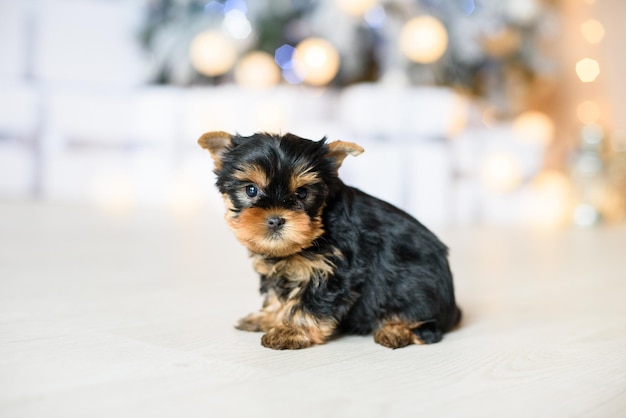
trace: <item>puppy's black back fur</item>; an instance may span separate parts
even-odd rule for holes
[[[309,286],[301,297],[304,308],[316,312],[337,312],[338,305],[345,304],[345,316],[339,318],[340,328],[343,333],[369,334],[385,320],[396,318],[410,322],[424,322],[415,332],[427,343],[439,341],[443,333],[455,326],[460,321],[460,312],[455,303],[452,275],[447,260],[447,247],[431,232],[414,218],[394,206],[338,181],[325,209],[323,217],[326,232],[320,240],[321,245],[330,245],[339,249],[343,256],[334,258],[336,265],[334,278],[319,286]]]

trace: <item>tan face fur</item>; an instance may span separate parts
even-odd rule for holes
[[[283,257],[295,254],[310,246],[324,234],[322,219],[327,190],[323,175],[334,175],[347,155],[359,155],[363,150],[358,145],[341,141],[325,144],[307,140],[268,135],[248,137],[234,137],[224,132],[210,132],[203,135],[198,141],[201,146],[209,151],[214,161],[215,169],[227,210],[225,218],[238,240],[253,253],[274,257]],[[309,159],[305,151],[298,150],[298,146],[311,148],[316,154]],[[271,219],[279,219],[281,223],[279,230],[270,228]],[[281,142],[288,142],[291,149]]]

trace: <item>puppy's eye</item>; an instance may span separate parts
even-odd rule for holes
[[[247,185],[245,189],[246,195],[251,198],[253,198],[257,196],[258,194],[258,190],[257,186],[253,185]]]
[[[296,198],[302,200],[306,198],[308,194],[306,189],[304,188],[298,188],[296,191],[295,196],[296,194]]]

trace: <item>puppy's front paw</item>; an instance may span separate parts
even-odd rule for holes
[[[266,331],[268,328],[266,324],[266,319],[265,315],[261,312],[256,312],[250,314],[243,318],[241,318],[235,326],[235,328],[240,330],[252,332],[257,332]]]
[[[278,350],[293,349],[300,349],[310,347],[313,343],[307,333],[300,329],[294,327],[282,326],[278,326],[268,330],[262,337],[261,344],[266,347]]]

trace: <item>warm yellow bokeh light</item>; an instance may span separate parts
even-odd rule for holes
[[[577,110],[577,115],[579,120],[584,124],[592,124],[597,123],[600,118],[601,114],[601,110],[599,105],[595,102],[591,101],[583,101],[578,105]]]
[[[522,181],[523,177],[523,171],[521,165],[518,160],[509,154],[501,152],[497,152],[489,155],[484,161],[481,170],[481,179],[484,185],[492,191],[501,193],[511,191],[518,187]]]
[[[199,73],[208,76],[216,76],[221,75],[229,71],[232,67],[236,59],[236,53],[234,45],[229,39],[217,32],[211,31],[207,31],[199,34],[193,39],[190,45],[189,52],[190,59],[193,66]]]
[[[542,112],[531,110],[522,113],[513,120],[513,129],[518,138],[523,141],[533,143],[544,146],[548,145],[552,140],[554,136],[554,124],[551,118]]]
[[[580,60],[576,63],[576,72],[580,80],[585,83],[592,82],[599,76],[600,72],[600,68],[599,64],[596,60],[589,58],[585,58]]]
[[[337,0],[337,5],[340,10],[350,15],[356,16],[360,16],[366,13],[378,3],[378,0]]]
[[[445,28],[441,22],[435,18],[430,16],[421,16],[412,19],[405,24],[400,34],[400,47],[402,52],[410,59],[418,63],[431,63],[437,61],[445,53],[448,42],[448,36]]]
[[[336,75],[338,71],[340,61],[338,52],[330,43],[323,39],[319,38],[308,38],[301,42],[295,49],[293,56],[294,69],[296,73],[305,83],[317,86],[322,86],[328,84]]]
[[[529,223],[535,226],[544,227],[552,227],[565,224],[570,216],[573,203],[572,198],[571,183],[567,177],[561,172],[554,170],[549,170],[541,173],[532,181],[530,189],[531,197],[527,213]]]
[[[603,38],[605,34],[605,29],[601,22],[594,19],[590,19],[581,25],[581,30],[584,38],[590,43],[594,44],[600,42]]]
[[[248,53],[240,60],[235,69],[235,80],[240,85],[251,88],[265,88],[273,86],[279,83],[281,76],[280,71],[273,58],[270,54],[259,51]]]

